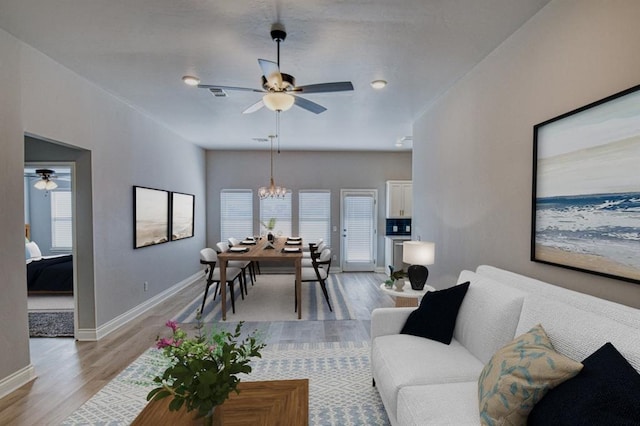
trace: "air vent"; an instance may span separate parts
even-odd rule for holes
[[[253,141],[264,143],[262,142],[267,142],[270,140],[266,138],[252,138],[252,140],[255,140]]]
[[[227,93],[222,89],[218,88],[209,88],[210,92],[216,97],[227,97]]]

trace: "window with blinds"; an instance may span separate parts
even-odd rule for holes
[[[331,236],[331,193],[327,190],[301,190],[299,193],[299,235],[307,242],[316,241],[321,238],[327,245],[331,244],[330,238]]]
[[[220,197],[220,231],[221,241],[226,241],[231,237],[240,239],[244,239],[245,237],[254,235],[253,228],[253,191],[249,189],[247,190],[225,190],[221,190]]]
[[[290,191],[288,191],[284,198],[266,198],[260,200],[260,210],[261,232],[265,233],[269,231],[261,224],[268,224],[272,217],[275,219],[275,227],[273,231],[275,235],[290,236],[292,235],[292,196]]]
[[[71,191],[58,190],[50,192],[51,207],[51,214],[52,250],[71,250],[73,245],[72,240],[72,200]]]

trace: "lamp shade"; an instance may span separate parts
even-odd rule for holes
[[[430,265],[434,264],[435,252],[435,243],[431,242],[417,241],[405,241],[403,244],[403,262],[412,265]]]
[[[296,99],[291,95],[286,93],[280,92],[271,92],[263,95],[263,102],[265,106],[269,109],[273,111],[288,111],[293,105]]]

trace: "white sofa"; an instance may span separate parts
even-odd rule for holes
[[[413,308],[381,308],[373,311],[371,321],[371,364],[373,377],[392,425],[480,425],[478,402],[478,378],[484,366],[495,352],[515,337],[526,332],[540,322],[557,351],[580,362],[607,342],[611,342],[636,370],[640,372],[640,310],[562,288],[494,267],[482,265],[475,271],[461,271],[457,283],[471,282],[459,311],[452,341],[450,345],[419,337],[399,333]]]

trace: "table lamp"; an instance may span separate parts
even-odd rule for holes
[[[428,270],[425,265],[431,265],[434,263],[435,251],[435,243],[431,242],[417,241],[405,241],[403,244],[403,262],[409,264],[407,272],[412,290],[423,290],[423,289],[428,277]]]

